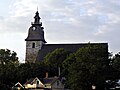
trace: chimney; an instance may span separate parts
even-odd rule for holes
[[[58,76],[59,78],[61,73],[60,72],[60,66],[58,69]]]
[[[48,72],[46,72],[46,78],[48,78]]]

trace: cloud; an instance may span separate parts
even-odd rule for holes
[[[43,23],[44,28],[46,41],[49,43],[62,43],[87,42],[91,41],[92,42],[108,42],[110,46],[110,50],[114,52],[118,52],[120,49],[120,42],[119,44],[120,39],[118,38],[120,34],[119,30],[120,26],[119,27],[120,21],[120,17],[119,19],[120,11],[120,1],[118,0],[16,0],[16,1],[12,3],[9,7],[9,11],[7,16],[0,16],[0,33],[4,34],[9,33],[10,34],[14,34],[10,37],[13,37],[19,34],[20,39],[26,38],[28,29],[30,26],[30,24],[33,20],[33,18],[37,9],[37,5],[40,15],[42,24]],[[22,43],[25,45],[24,39]],[[25,53],[24,49],[21,52]],[[20,47],[20,45],[17,46]]]

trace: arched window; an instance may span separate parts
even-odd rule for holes
[[[32,48],[35,48],[35,43],[32,43]]]

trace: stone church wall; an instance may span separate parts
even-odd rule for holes
[[[35,62],[38,52],[41,48],[43,43],[41,42],[43,41],[27,41],[26,44],[26,62]]]

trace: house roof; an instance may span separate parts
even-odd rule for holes
[[[23,84],[20,84],[19,82],[17,83],[12,87],[15,88],[13,87],[18,87],[25,88],[21,85]]]
[[[58,80],[59,80],[59,77],[53,77],[49,78],[45,78],[39,79],[45,84],[52,84]]]
[[[40,81],[44,84],[52,84],[58,80],[59,80],[59,77],[54,77],[46,78],[42,78],[38,79],[36,76],[36,78],[32,78],[27,81],[24,85],[28,84],[32,84],[35,79],[41,80]]]
[[[40,81],[37,77],[36,78],[32,78],[28,80],[25,84],[25,85],[28,84],[33,84],[36,79]]]
[[[67,51],[71,52],[72,53],[76,51],[80,48],[84,47],[88,45],[88,43],[78,43],[74,44],[45,44],[41,49],[40,51],[39,49],[38,55],[36,61],[36,62],[44,59],[45,56],[49,53],[53,51],[58,48],[63,48]],[[105,48],[108,52],[108,43],[90,43],[90,45],[98,45],[107,46]]]

